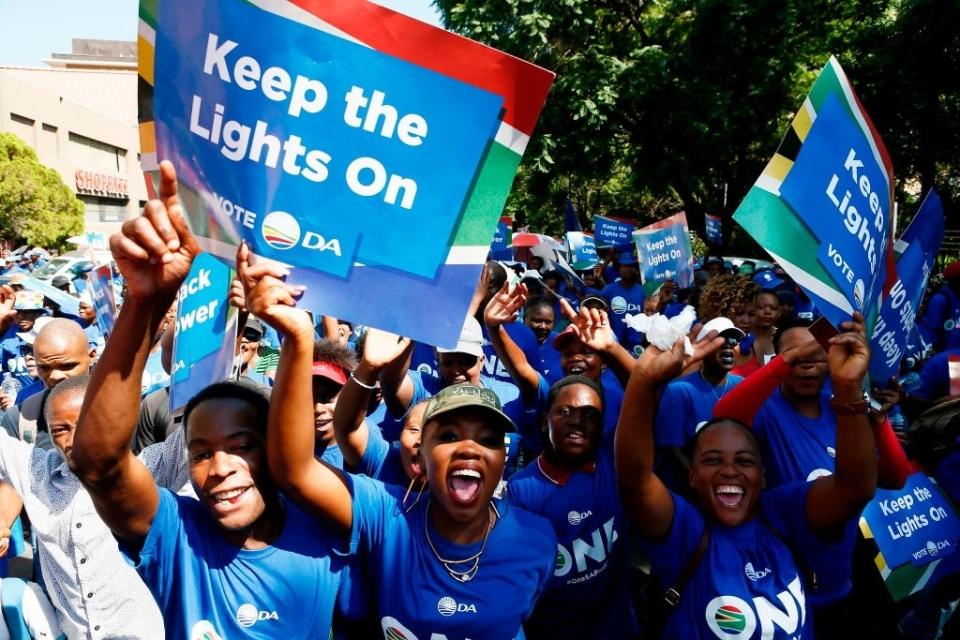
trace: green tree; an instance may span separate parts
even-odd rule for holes
[[[81,233],[83,228],[83,203],[78,200],[56,171],[40,163],[33,149],[14,134],[0,133],[0,237],[49,248],[63,248],[68,237]]]
[[[816,76],[832,53],[841,61],[890,150],[899,185],[919,182],[925,189],[935,183],[949,202],[960,189],[960,130],[955,126],[960,112],[960,75],[950,72],[960,64],[960,7],[955,0],[694,0],[436,0],[447,27],[555,71],[558,75],[507,207],[520,220],[552,232],[562,227],[563,200],[569,195],[580,214],[604,213],[648,221],[685,208],[691,227],[703,233],[706,211],[723,217],[725,238],[747,251],[752,242],[740,235],[734,239],[731,215],[772,154]]]

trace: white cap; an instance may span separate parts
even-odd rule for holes
[[[472,316],[468,316],[465,321],[456,347],[451,349],[437,347],[437,353],[464,353],[479,357],[483,357],[483,339],[482,330],[478,321]]]
[[[741,329],[737,328],[730,319],[723,317],[719,317],[711,320],[704,324],[697,336],[695,341],[700,342],[712,331],[716,331],[719,336],[734,335],[741,340],[745,337],[745,333]]]

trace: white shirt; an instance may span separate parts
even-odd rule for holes
[[[91,498],[58,449],[45,450],[23,442],[0,430],[0,478],[10,483],[21,497],[36,536],[41,570],[49,597],[56,609],[61,628],[69,638],[99,639],[104,638],[164,639],[163,619],[152,595],[135,570],[125,560],[112,533],[96,512]],[[138,457],[152,474],[159,486],[176,490],[189,482],[182,426],[164,441],[144,449]]]

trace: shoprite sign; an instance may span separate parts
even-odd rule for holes
[[[75,172],[75,183],[77,192],[83,194],[112,196],[120,198],[129,198],[128,178],[80,169]]]

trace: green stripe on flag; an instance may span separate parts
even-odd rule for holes
[[[158,4],[159,0],[141,0],[139,6],[139,18],[149,25],[152,29],[156,30],[157,26],[157,22],[156,18],[158,10]]]
[[[789,208],[776,196],[766,191],[753,186],[734,214],[734,220],[750,233],[753,238],[765,249],[784,258],[821,282],[830,283],[833,288],[833,280],[816,259],[820,244],[807,228]]]
[[[257,361],[254,370],[258,373],[264,374],[273,371],[277,368],[279,360],[279,351],[270,347],[265,346],[261,346],[258,360]]]
[[[521,160],[520,156],[502,145],[495,143],[490,148],[473,189],[470,194],[466,210],[459,223],[454,236],[453,246],[488,246],[492,240],[494,228],[498,222]]]

